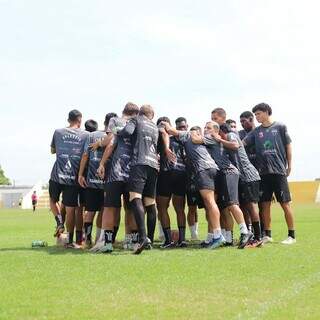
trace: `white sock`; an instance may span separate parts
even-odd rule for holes
[[[221,229],[221,232],[224,238],[226,238],[226,230],[225,229]]]
[[[207,238],[205,241],[206,243],[210,243],[213,238],[214,238],[214,234],[213,233],[209,233],[208,231]]]
[[[125,234],[125,242],[127,242],[127,243],[131,241],[132,239],[132,234]]]
[[[214,239],[218,239],[222,236],[221,229],[214,229],[213,232],[213,237]]]
[[[159,237],[164,237],[164,234],[162,226],[160,222],[158,223]]]
[[[96,243],[99,239],[101,234],[101,228],[98,228],[97,226],[96,231]]]
[[[231,231],[226,231],[226,235],[225,236],[226,242],[231,243],[233,242],[232,233]]]
[[[191,237],[194,238],[198,236],[198,234],[197,230],[196,225],[193,225],[189,227],[190,229]]]
[[[248,234],[248,230],[246,224],[244,223],[240,223],[239,226],[241,235],[242,234]]]
[[[196,222],[195,225],[195,229],[198,234],[198,222]]]

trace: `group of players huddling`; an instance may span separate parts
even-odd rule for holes
[[[211,120],[206,123],[204,129],[196,126],[189,129],[186,118],[178,117],[173,128],[168,117],[162,117],[154,124],[154,109],[149,105],[138,106],[130,102],[125,105],[121,118],[114,113],[107,114],[104,121],[105,131],[98,131],[98,123],[92,119],[85,122],[85,131],[81,129],[82,115],[77,109],[69,112],[68,127],[55,130],[50,150],[57,155],[49,183],[50,205],[57,224],[55,234],[58,243],[64,244],[66,248],[88,248],[93,252],[112,253],[119,226],[122,203],[125,214],[125,238],[123,247],[138,255],[145,249],[152,249],[157,220],[159,220],[159,234],[163,242],[161,249],[179,248],[187,247],[186,236],[186,225],[188,221],[192,240],[198,240],[198,217],[197,208],[204,208],[208,225],[207,238],[201,242],[200,247],[211,249],[234,245],[233,232],[234,221],[239,225],[240,237],[237,244],[239,249],[260,247],[273,240],[271,234],[271,203],[274,195],[282,207],[288,229],[288,237],[281,243],[289,245],[296,242],[293,214],[290,205],[291,200],[287,177],[290,173],[292,156],[291,141],[285,125],[271,120],[272,110],[268,104],[262,103],[239,115],[243,130],[237,132],[235,121],[226,119],[226,111],[219,107],[211,112]],[[171,199],[177,218],[178,232],[172,232],[168,211]],[[92,239],[93,220],[96,214],[96,240]],[[255,127],[254,116],[261,126]],[[186,216],[186,203],[189,211]],[[74,230],[76,238],[74,243]]]

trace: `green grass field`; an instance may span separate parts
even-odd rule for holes
[[[50,213],[45,209],[33,215],[31,211],[9,210],[0,210],[0,319],[156,319],[320,319],[320,247],[319,243],[320,217],[320,207],[315,205],[295,206],[298,243],[290,248],[278,243],[286,237],[286,230],[284,220],[277,206],[273,208],[273,237],[276,243],[257,249],[238,250],[234,248],[225,248],[214,251],[198,249],[193,244],[190,248],[165,251],[157,249],[135,256],[127,252],[117,250],[111,255],[95,255],[87,252],[68,251],[54,246],[53,230],[54,222]],[[31,249],[31,240],[40,239],[49,241],[49,247],[42,249]],[[200,217],[200,225],[201,237],[205,237],[206,224],[201,210]],[[118,235],[123,236],[123,228]]]

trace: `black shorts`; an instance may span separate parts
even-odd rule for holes
[[[195,177],[195,184],[196,190],[200,191],[201,190],[210,190],[214,191],[215,189],[215,179],[217,172],[217,170],[213,168],[209,169],[207,169],[199,172]]]
[[[262,175],[261,177],[260,196],[260,201],[263,202],[268,202],[272,201],[272,197],[274,193],[276,197],[276,198],[279,203],[286,203],[291,201],[291,197],[288,183],[287,178],[285,175],[270,174],[268,175]]]
[[[85,206],[85,190],[87,190],[81,187],[79,187],[79,202],[80,206]]]
[[[32,203],[33,206],[36,206],[37,205],[37,201],[35,200],[33,200]]]
[[[81,189],[77,186],[74,186],[66,185],[63,187],[62,198],[62,203],[67,207],[76,207],[80,206],[79,197],[79,189]]]
[[[259,202],[260,194],[260,181],[244,182],[239,181],[239,202],[240,204],[257,203]]]
[[[118,181],[114,181],[116,182],[110,182],[105,184],[105,186],[104,207],[115,208],[121,208],[121,197],[123,194],[124,201],[129,201],[129,194],[127,188],[127,184],[124,182]]]
[[[217,190],[218,198],[217,203],[220,209],[222,210],[232,205],[239,205],[238,187],[239,179],[239,175],[237,174],[232,174],[228,173],[228,174],[223,173],[220,171],[217,176]]]
[[[128,191],[138,193],[144,196],[144,197],[155,198],[156,194],[156,190],[158,171],[150,166],[144,165],[136,165],[131,168],[130,175],[128,183]]]
[[[86,188],[84,191],[84,202],[85,210],[89,212],[95,212],[100,211],[104,204],[104,190],[102,189]]]
[[[50,180],[49,183],[49,193],[50,199],[54,201],[55,202],[59,202],[60,200],[60,196],[62,193],[64,186],[64,185],[58,183],[52,180]]]
[[[184,197],[186,194],[186,189],[187,179],[186,172],[174,170],[175,171],[164,171],[160,172],[157,181],[157,195],[160,196],[166,197],[170,197],[173,195]]]

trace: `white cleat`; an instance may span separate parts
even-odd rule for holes
[[[100,251],[104,246],[104,241],[98,241],[90,250],[90,252],[95,253]]]
[[[265,236],[262,238],[263,244],[272,243],[273,243],[273,239],[271,237]]]
[[[288,238],[281,242],[281,244],[287,245],[291,245],[296,243],[296,239],[293,238],[289,236]]]
[[[64,247],[68,242],[68,234],[66,233],[62,233],[64,234],[60,234],[57,238],[56,241],[56,245],[59,247]]]

